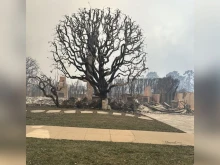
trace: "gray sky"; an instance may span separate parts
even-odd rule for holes
[[[26,3],[26,51],[27,56],[30,56],[37,60],[42,71],[47,75],[51,75],[50,71],[53,67],[50,67],[52,63],[52,56],[48,42],[48,41],[52,41],[55,30],[55,26],[57,25],[58,21],[62,19],[64,15],[69,15],[75,12],[80,8],[88,7],[99,8],[110,7],[114,9],[120,9],[123,13],[128,15],[140,25],[144,32],[146,38],[145,42],[147,46],[146,52],[148,53],[147,64],[149,71],[156,71],[160,77],[165,76],[168,72],[176,70],[182,75],[186,70],[190,69],[194,70],[193,58],[194,38],[194,0],[134,0],[105,0],[63,0],[65,1],[57,0],[28,0]]]

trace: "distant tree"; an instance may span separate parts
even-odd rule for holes
[[[136,80],[136,94],[142,94],[144,90],[144,79],[142,78],[140,78]]]
[[[72,84],[74,83],[70,84],[68,90],[68,94],[69,98],[74,97],[73,90],[74,92],[74,84]]]
[[[33,79],[29,77],[33,77],[37,75],[39,70],[39,68],[38,64],[36,60],[30,57],[26,57],[26,87],[27,87],[31,84],[33,84],[34,79]]]
[[[156,85],[156,90],[157,90],[156,92],[161,94],[161,95],[165,97],[164,99],[162,96],[161,101],[165,101],[166,100],[169,104],[170,102],[170,101],[174,99],[175,94],[180,83],[181,82],[177,79],[173,79],[171,76],[167,76],[169,77],[159,78]]]
[[[176,86],[177,88],[179,84],[179,80],[177,79],[173,79],[173,78],[169,76],[170,77],[159,78],[157,82],[157,93],[165,94],[170,92],[171,90],[175,90]]]
[[[179,72],[175,71],[171,72],[170,72],[165,76],[168,77],[172,77],[174,79],[178,79],[179,81],[179,85],[177,91],[184,89],[185,89],[185,84],[184,86],[185,81],[185,77],[179,74]]]
[[[110,91],[109,96],[111,96],[113,98],[119,98],[124,94],[126,93],[127,89],[127,85],[123,85],[125,86],[117,86],[111,90],[111,93]],[[122,78],[117,78],[119,79],[115,79],[114,82],[114,83],[123,84],[127,81],[126,80]]]
[[[77,80],[76,82],[71,84],[68,89],[69,95],[71,97],[78,97],[82,95],[83,94],[84,96],[86,88],[85,87],[81,82],[82,81]]]
[[[135,94],[135,90],[136,84],[137,81],[135,81],[137,80],[133,81],[128,84],[128,88],[129,94],[134,95]]]
[[[152,79],[159,78],[159,77],[156,72],[149,72],[147,75],[148,80],[149,79]]]
[[[73,16],[64,16],[64,20],[61,20],[56,27],[56,34],[53,42],[51,42],[54,61],[58,64],[58,69],[63,72],[66,77],[72,79],[77,79],[89,82],[94,89],[94,93],[102,99],[106,99],[111,89],[117,86],[122,86],[127,84],[131,81],[133,81],[144,72],[147,68],[145,63],[146,59],[146,53],[144,50],[144,39],[142,29],[128,16],[124,14],[119,10],[112,12],[110,8],[104,9],[87,9],[86,8],[78,10],[80,11],[71,15]],[[113,83],[115,79],[120,78],[124,77],[126,81],[122,84],[117,83]],[[78,75],[73,75],[70,68],[76,68]]]
[[[184,85],[187,91],[189,92],[193,92],[194,90],[194,72],[191,70],[187,70],[186,72],[185,70],[184,77],[185,75],[185,80]]]
[[[174,79],[179,79],[181,77],[179,73],[176,71],[172,71],[174,72],[170,72],[165,76],[168,77],[172,77]]]
[[[188,91],[184,88],[181,89],[177,92],[182,93],[186,93]]]

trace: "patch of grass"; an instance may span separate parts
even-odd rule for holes
[[[72,114],[66,114],[62,112],[60,113],[32,113],[28,110],[26,113],[26,124],[29,125],[44,125],[57,126],[78,127],[94,128],[113,129],[135,130],[157,131],[162,132],[176,132],[183,133],[183,131],[163,123],[156,120],[150,120],[138,119],[137,117],[117,116],[110,115],[96,114],[78,114],[80,113]]]
[[[160,145],[144,144],[124,143],[104,142],[82,141],[55,140],[49,139],[42,139],[26,138],[26,161],[27,165],[192,165],[194,161],[194,147],[188,146],[176,146]]]
[[[26,105],[26,110],[54,110],[59,109],[63,110],[68,109],[76,109],[74,108],[67,108],[57,107],[54,105],[50,106],[46,105],[38,106],[34,106]]]
[[[32,110],[73,110],[73,109],[78,111],[89,110],[98,111],[96,110],[101,111],[99,110],[103,111],[103,110],[95,108],[91,109],[85,108],[81,108],[73,107],[65,108],[61,106],[62,107],[56,107],[55,105],[49,106],[50,105],[35,106],[26,105],[26,110],[29,110],[27,111]],[[121,113],[122,111],[115,110],[111,110],[111,112],[119,112]]]

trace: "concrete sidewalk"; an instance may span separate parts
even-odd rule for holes
[[[183,115],[175,114],[152,114],[149,113],[145,115],[147,116],[157,120],[172,126],[181,130],[185,132],[190,134],[194,134],[194,116]]]
[[[105,129],[87,128],[71,127],[49,126],[26,126],[26,137],[53,139],[79,140],[98,141],[121,142],[144,143],[156,144],[179,145],[185,145],[194,146],[194,135],[192,134],[182,133],[160,132],[149,131],[127,130]]]

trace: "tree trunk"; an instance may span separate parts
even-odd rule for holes
[[[55,103],[57,107],[61,106],[59,104],[59,98],[58,100],[57,98]]]
[[[103,110],[107,110],[108,106],[108,102],[107,93],[103,92],[104,93],[100,94],[100,96],[102,103],[102,108]]]
[[[107,110],[108,108],[108,98],[104,99],[102,99],[102,108],[103,110]]]

